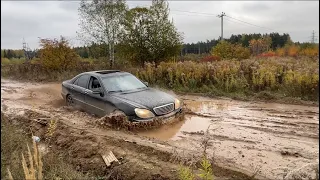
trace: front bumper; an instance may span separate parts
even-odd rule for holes
[[[155,120],[156,119],[162,119],[164,121],[168,121],[181,115],[182,111],[182,108],[178,108],[180,109],[177,109],[173,111],[172,112],[162,116],[155,116],[154,118],[146,119],[132,119],[133,124],[134,123],[145,122],[150,122]]]

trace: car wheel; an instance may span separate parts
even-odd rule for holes
[[[66,99],[67,106],[74,106],[74,102],[72,96],[70,95],[68,95]]]

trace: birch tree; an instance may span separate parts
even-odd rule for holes
[[[124,0],[95,0],[91,1],[81,0],[79,9],[78,9],[80,17],[80,27],[81,31],[77,33],[83,41],[91,43],[104,44],[108,53],[110,62],[110,65],[112,68],[115,62],[114,56],[115,50],[115,46],[118,42],[118,36],[121,29],[121,23],[128,8]]]

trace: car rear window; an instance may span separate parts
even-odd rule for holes
[[[88,83],[89,79],[90,76],[88,75],[83,75],[81,76],[76,80],[74,84],[84,88],[87,88]]]

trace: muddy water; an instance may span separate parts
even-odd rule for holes
[[[208,129],[210,140],[213,144],[211,148],[208,148],[208,152],[214,154],[218,161],[231,166],[240,167],[249,171],[260,168],[262,176],[272,178],[282,178],[287,172],[291,170],[313,162],[319,158],[319,112],[318,107],[313,107],[272,103],[244,102],[224,99],[220,100],[201,97],[189,96],[183,96],[184,101],[191,110],[199,115],[186,116],[185,121],[177,125],[161,128],[155,131],[143,132],[141,135],[173,141],[177,146],[189,149],[197,149],[201,148],[200,144],[207,129]]]
[[[174,147],[181,149],[192,150],[200,152],[205,132],[208,131],[208,137],[211,145],[207,150],[208,154],[212,155],[217,163],[252,174],[256,169],[260,169],[260,176],[272,179],[282,179],[287,172],[293,169],[298,168],[308,163],[312,163],[319,158],[319,111],[318,107],[314,107],[273,103],[245,102],[226,99],[213,99],[196,96],[179,96],[193,113],[193,115],[186,115],[184,120],[171,124],[165,125],[155,130],[149,131],[138,132],[138,135],[165,141]],[[1,85],[2,103],[12,108],[31,108],[39,110],[45,110],[51,113],[59,113],[74,124],[83,127],[90,127],[89,121],[94,121],[95,118],[85,113],[79,112],[71,112],[63,108],[64,104],[60,94],[61,88],[61,84],[41,84],[21,83],[2,79]]]

